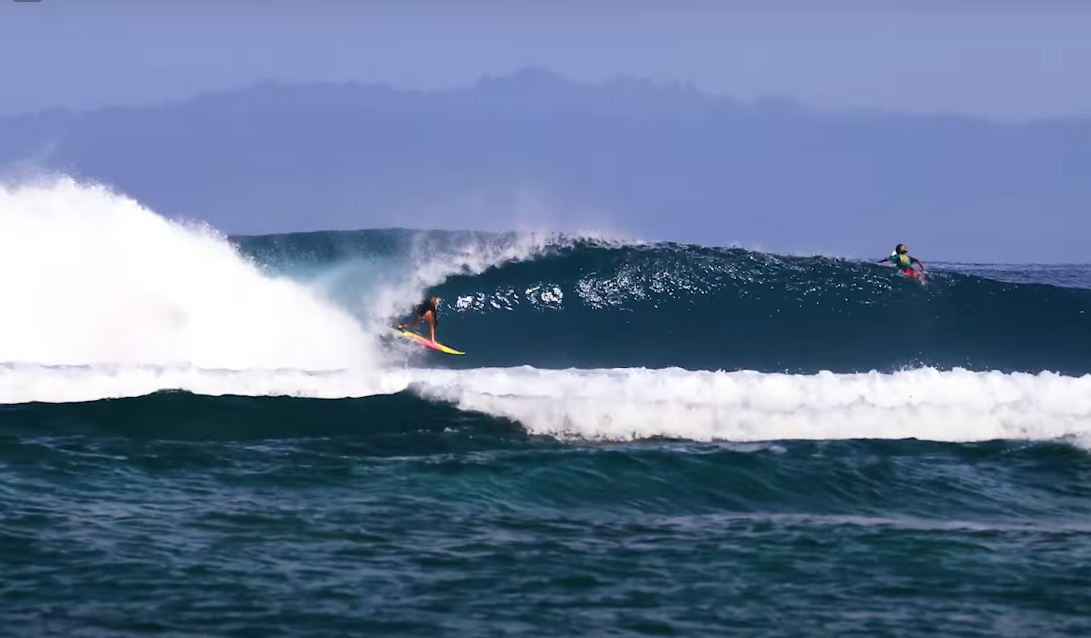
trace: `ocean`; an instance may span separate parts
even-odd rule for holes
[[[873,260],[769,254],[755,250],[639,241],[583,234],[491,233],[387,229],[231,237],[201,225],[170,221],[127,197],[95,185],[61,180],[0,189],[0,634],[7,637],[696,636],[1088,636],[1091,624],[1091,267],[935,264],[919,249],[931,275],[920,285]],[[454,357],[415,346],[391,330],[426,295],[442,296],[437,338],[467,354]]]

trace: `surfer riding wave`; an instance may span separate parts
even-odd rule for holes
[[[432,342],[436,344],[436,327],[439,323],[438,312],[441,299],[438,295],[426,300],[417,305],[414,311],[414,318],[411,322],[399,325],[397,329],[402,330],[418,326],[422,320],[429,324]]]

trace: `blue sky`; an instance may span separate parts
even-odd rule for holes
[[[162,101],[269,80],[315,80],[383,82],[402,87],[435,88],[471,84],[483,74],[502,74],[523,66],[544,66],[576,80],[596,80],[619,74],[688,81],[705,90],[747,99],[775,93],[831,109],[874,107],[911,112],[942,110],[1011,120],[1091,113],[1091,84],[1083,78],[1091,56],[1091,3],[1077,0],[892,0],[705,0],[491,1],[225,0],[50,0],[0,3],[0,115],[55,106],[82,108]]]
[[[690,83],[703,91],[746,100],[779,95],[826,109],[880,109],[910,113],[955,113],[1004,121],[1091,115],[1091,85],[1085,78],[1091,57],[1091,2],[1076,0],[684,0],[423,1],[309,0],[44,0],[33,2],[0,1],[0,116],[55,107],[82,110],[108,106],[155,104],[272,81],[323,81],[386,84],[399,88],[440,89],[472,85],[483,77],[538,66],[576,81],[598,81],[622,75]],[[851,254],[884,253],[895,240],[913,243],[922,253],[970,257],[968,247],[1014,261],[1082,259],[1088,192],[1081,184],[1081,138],[1026,129],[1026,139],[994,133],[1001,158],[1039,158],[1040,174],[1059,174],[1055,184],[1023,174],[944,192],[914,173],[896,176],[903,188],[870,188],[878,194],[849,211],[852,192],[830,192],[798,203],[807,216],[784,223],[785,212],[756,195],[735,211],[741,220],[693,219],[686,226],[710,242],[744,241],[777,250],[821,250]],[[183,210],[188,217],[205,217],[224,230],[274,231],[268,209],[224,197]],[[662,238],[661,219],[633,204],[608,211],[626,231],[651,239]],[[340,203],[353,228],[389,224],[399,211]],[[333,227],[334,213],[299,212],[283,203],[284,225]],[[160,172],[123,186],[146,195],[181,178]],[[298,179],[293,194],[312,208],[330,192]],[[981,165],[946,167],[939,177],[956,185],[984,169]],[[594,206],[592,192],[575,192],[564,207]],[[509,220],[506,206],[489,207],[490,226]],[[912,151],[900,145],[875,160],[900,160]],[[550,154],[550,166],[563,166],[569,159],[560,145]],[[450,219],[446,200],[428,212]],[[663,189],[664,207],[685,199]],[[741,219],[745,215],[774,219],[775,235],[766,222]],[[652,197],[630,188],[629,200],[648,201]],[[166,211],[169,196],[146,200]],[[863,192],[876,184],[853,182],[848,189]],[[806,219],[821,219],[823,228],[804,229]],[[441,192],[436,182],[413,190]],[[932,216],[935,226],[917,225],[922,216]],[[952,151],[962,150],[963,141],[950,140]],[[688,192],[713,184],[711,177]]]

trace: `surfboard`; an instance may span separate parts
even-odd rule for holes
[[[394,328],[402,335],[412,340],[425,347],[443,352],[447,354],[458,355],[464,355],[464,352],[458,351],[437,342],[435,343],[428,339],[417,333],[405,330],[401,330]]]

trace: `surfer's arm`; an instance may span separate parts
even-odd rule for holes
[[[925,269],[925,268],[923,264],[919,259],[912,257],[911,258],[911,263],[913,263],[919,266],[922,273]]]

